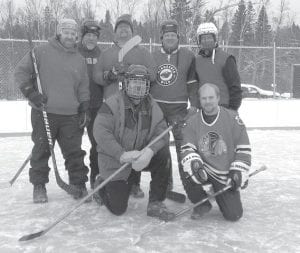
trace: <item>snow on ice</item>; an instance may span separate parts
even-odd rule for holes
[[[244,215],[240,221],[233,223],[224,220],[215,202],[211,212],[198,221],[190,220],[190,214],[185,214],[174,221],[163,225],[158,225],[160,221],[146,216],[147,197],[140,200],[130,199],[128,209],[125,215],[118,217],[109,213],[106,208],[97,206],[95,202],[84,204],[62,222],[57,225],[46,234],[32,241],[22,243],[17,240],[22,236],[43,230],[54,222],[77,203],[57,186],[51,169],[50,183],[47,185],[49,204],[32,204],[32,186],[28,180],[28,165],[12,187],[0,190],[0,253],[23,252],[65,252],[79,253],[90,252],[169,252],[296,252],[300,252],[300,134],[299,130],[282,131],[278,130],[269,131],[251,130],[249,134],[253,150],[253,170],[258,168],[263,164],[267,164],[268,170],[258,174],[251,179],[248,187],[241,193],[244,207]],[[0,183],[7,182],[11,179],[28,155],[32,147],[30,136],[18,137],[0,138]],[[172,148],[174,167],[175,191],[184,192],[176,169],[176,161],[174,148]],[[67,181],[67,175],[59,149],[56,149],[59,170],[62,177]],[[185,204],[174,203],[168,200],[166,204],[171,208],[177,211],[192,205],[188,200]],[[142,187],[144,191],[148,192],[149,173],[142,173]],[[89,147],[87,136],[84,136],[83,146],[87,151]],[[151,231],[144,235],[138,245],[133,244],[145,231]]]

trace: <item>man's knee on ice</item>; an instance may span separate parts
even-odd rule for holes
[[[223,213],[223,216],[226,220],[234,222],[239,220],[243,215],[243,210],[241,209],[242,210],[237,210],[225,213]]]
[[[125,204],[120,203],[116,203],[112,204],[110,203],[109,209],[114,215],[119,216],[125,213],[127,209],[127,203]]]

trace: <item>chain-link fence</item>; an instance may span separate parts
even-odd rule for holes
[[[257,47],[235,46],[222,45],[219,46],[229,53],[234,55],[237,61],[242,83],[253,84],[264,89],[277,91],[281,93],[285,92],[292,93],[292,66],[295,64],[300,64],[300,47],[277,47],[274,43],[273,47]],[[0,39],[0,99],[6,99],[10,100],[23,99],[22,95],[13,80],[13,72],[16,65],[29,50],[29,43],[25,40],[16,40]],[[142,44],[151,51],[153,51],[161,45],[159,44],[152,43]],[[102,51],[113,43],[102,42],[98,43]],[[190,48],[196,55],[198,51],[197,45],[181,45]],[[35,45],[45,43],[45,41],[33,41]]]

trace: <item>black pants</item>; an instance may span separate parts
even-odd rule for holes
[[[91,144],[89,160],[90,160],[90,170],[91,168],[90,175],[90,180],[91,184],[94,184],[96,176],[99,174],[98,158],[97,149],[96,151],[97,144],[95,139],[93,135],[93,127],[96,116],[97,116],[98,108],[90,108],[91,118],[91,120],[87,128],[87,131],[89,139]]]
[[[127,209],[129,196],[131,187],[135,179],[136,173],[133,169],[131,173],[127,180],[109,181],[103,188],[99,190],[100,195],[103,201],[106,206],[113,214],[118,215],[122,215]],[[169,171],[166,166],[167,160],[168,147],[165,146],[155,154],[151,160],[149,166],[142,171],[149,171],[151,174],[151,178],[149,196],[149,202],[154,201],[163,201],[166,197],[167,183],[169,176]]]
[[[57,141],[61,149],[65,162],[65,167],[68,172],[69,178],[69,182],[72,184],[80,184],[85,183],[88,179],[87,177],[88,169],[84,164],[85,151],[81,149],[83,130],[79,129],[78,120],[78,115],[60,115],[48,113],[48,118],[53,144]],[[44,123],[42,112],[32,108],[31,114],[32,130],[32,140],[34,144],[32,151],[32,157],[30,162],[31,166],[29,172],[30,182],[33,184],[44,184],[49,182],[49,173],[50,169],[48,165],[50,154],[49,146]]]
[[[221,212],[226,220],[235,221],[239,220],[243,214],[243,209],[242,205],[239,191],[234,191],[229,189],[220,195],[216,196],[216,201],[218,205]],[[193,182],[190,178],[186,178],[182,168],[180,168],[180,175],[183,185],[188,197],[192,203],[196,203],[207,197],[207,195],[201,184],[197,184]],[[208,182],[212,184],[214,192],[216,192],[224,188],[225,186],[209,176]],[[205,201],[202,205],[210,205],[209,201]]]

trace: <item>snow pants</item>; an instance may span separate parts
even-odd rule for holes
[[[57,141],[61,149],[65,162],[65,167],[68,172],[70,184],[84,184],[87,180],[88,169],[84,163],[84,157],[86,153],[81,149],[83,130],[79,128],[78,119],[78,115],[60,115],[48,113],[48,118],[53,144]],[[33,108],[31,112],[32,134],[32,140],[34,144],[32,151],[32,157],[30,162],[31,166],[29,173],[30,182],[35,185],[38,184],[44,184],[49,182],[49,173],[50,169],[48,165],[48,161],[50,157],[50,151],[42,113],[42,112]]]
[[[233,221],[237,221],[242,217],[243,213],[243,209],[239,191],[234,191],[230,189],[219,195],[216,197],[216,201],[223,216],[226,220]],[[196,203],[204,199],[208,196],[206,192],[201,184],[197,184],[189,178],[185,178],[185,174],[181,168],[179,172],[183,185],[188,197],[192,203]],[[216,192],[224,188],[226,186],[215,180],[215,179],[208,175],[208,183],[212,184],[214,192]],[[211,202],[207,201],[202,204],[203,205],[211,206]]]
[[[88,126],[87,127],[87,131],[89,139],[91,144],[89,160],[90,160],[90,170],[91,168],[90,175],[90,180],[91,186],[94,184],[96,176],[99,174],[98,158],[98,154],[96,149],[97,145],[96,141],[93,135],[93,127],[96,116],[99,108],[90,108],[91,118],[91,120]]]
[[[136,171],[132,170],[130,175],[127,180],[123,180],[111,181],[106,184],[99,192],[103,202],[110,211],[111,212],[116,215],[121,215],[126,212],[127,209],[130,192],[131,187],[134,182],[136,174]],[[168,146],[165,146],[156,153],[152,158],[149,165],[142,171],[149,171],[151,174],[151,178],[149,196],[149,201],[161,201],[165,200],[166,196],[167,187],[167,183],[169,176],[169,171],[167,167],[166,168],[168,150]]]

